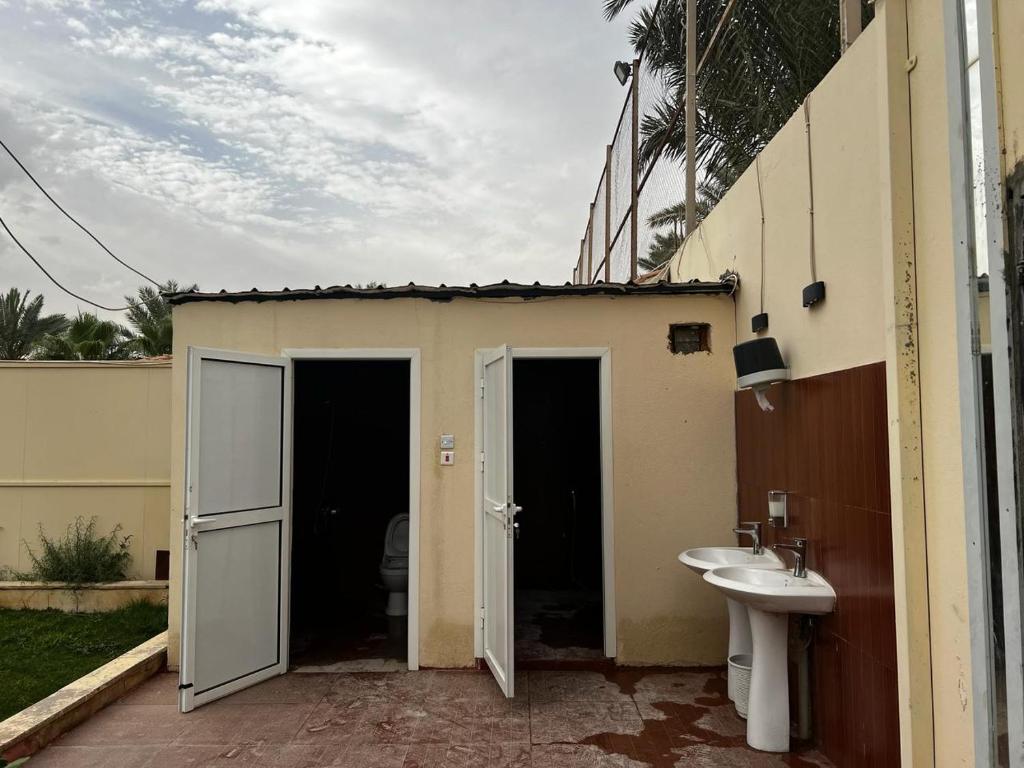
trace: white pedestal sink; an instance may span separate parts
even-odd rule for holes
[[[678,555],[678,560],[699,575],[718,567],[729,565],[743,565],[751,567],[772,568],[781,568],[783,564],[780,558],[769,549],[755,555],[750,547],[702,547],[684,551]],[[727,603],[729,618],[729,636],[728,657],[752,653],[752,644],[751,629],[746,606],[727,596]],[[728,685],[729,695],[732,699],[732,685]]]
[[[788,617],[790,613],[820,615],[830,613],[834,608],[836,596],[834,590],[820,574],[809,570],[806,577],[796,578],[791,571],[744,566],[724,566],[707,571],[704,575],[705,580],[723,592],[728,598],[747,606],[753,643],[753,658],[747,720],[747,743],[755,749],[773,752],[788,752],[790,744],[789,699],[787,666]]]

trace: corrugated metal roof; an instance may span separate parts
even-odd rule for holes
[[[225,290],[212,293],[195,291],[166,294],[167,301],[175,305],[196,302],[215,301],[231,303],[323,299],[382,299],[419,298],[434,301],[450,301],[457,298],[479,299],[520,298],[525,300],[549,297],[589,296],[696,295],[719,295],[732,293],[735,289],[735,280],[727,280],[720,282],[702,282],[672,283],[664,281],[644,284],[630,283],[597,283],[589,285],[579,285],[568,283],[562,285],[518,284],[505,281],[491,285],[447,286],[429,286],[413,284],[390,287],[361,288],[348,285],[297,289],[284,288],[276,291],[264,291],[254,288],[248,291],[229,292]]]

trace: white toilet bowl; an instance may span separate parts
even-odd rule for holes
[[[382,582],[389,592],[388,600],[385,612],[387,616],[406,616],[408,612],[408,563],[409,541],[409,514],[400,514],[394,516],[390,521],[386,532],[384,553],[379,569]]]

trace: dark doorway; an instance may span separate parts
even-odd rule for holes
[[[515,652],[517,665],[528,666],[533,662],[561,662],[603,658],[603,598],[599,359],[516,359],[513,364],[513,433],[514,455],[513,478],[515,499],[522,510],[517,517],[519,535],[515,543]]]
[[[385,541],[392,519],[409,511],[410,362],[327,360],[294,363],[294,424],[291,613],[291,662],[297,666],[324,666],[357,659],[387,659],[403,662],[407,659],[407,615],[387,615],[390,591],[385,585],[402,566],[401,558],[390,558],[384,570]]]

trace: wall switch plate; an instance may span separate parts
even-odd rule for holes
[[[454,451],[448,450],[443,450],[440,454],[440,464],[443,466],[452,466],[455,462],[455,458]]]
[[[450,434],[443,434],[440,438],[440,448],[443,450],[449,450],[454,449],[454,436]]]

